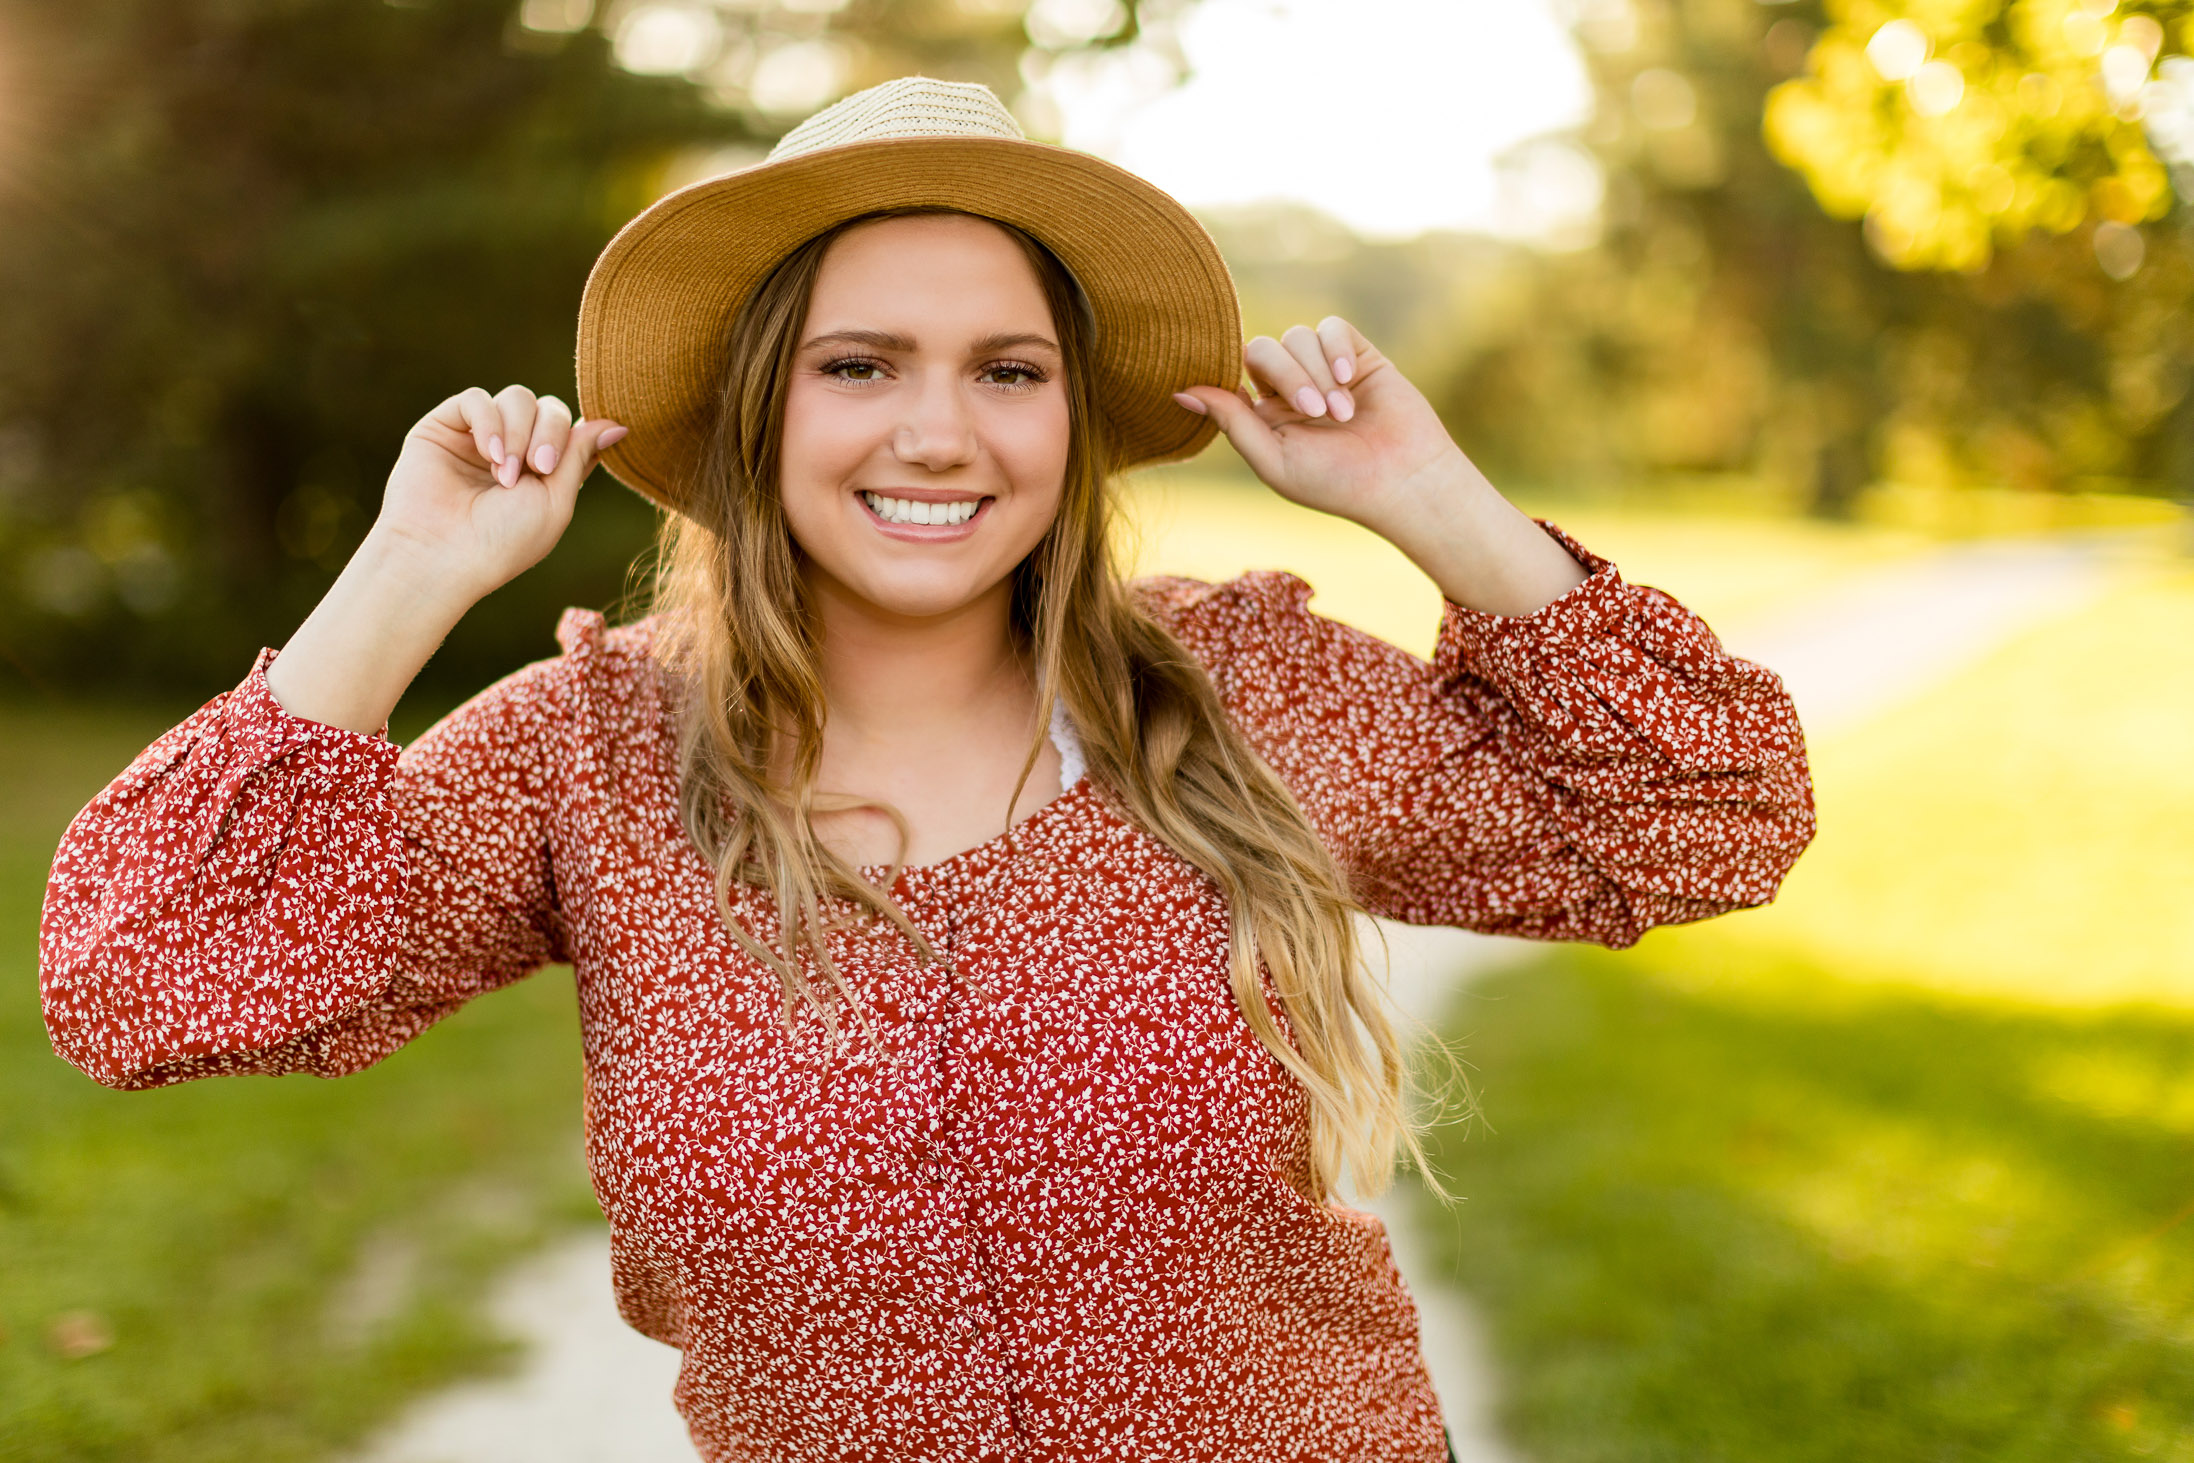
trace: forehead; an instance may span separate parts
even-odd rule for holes
[[[934,329],[960,324],[973,331],[1044,328],[1050,324],[1049,308],[1036,269],[1020,243],[997,224],[962,213],[885,218],[855,226],[831,244],[818,273],[808,314],[811,329],[852,324],[908,324],[925,321]]]

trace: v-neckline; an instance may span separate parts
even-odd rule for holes
[[[970,865],[983,865],[1012,850],[1017,843],[1056,817],[1064,805],[1088,795],[1091,789],[1091,782],[1086,769],[1075,782],[1004,830],[983,841],[929,863],[902,866],[898,872],[901,879],[930,880],[948,875]],[[893,871],[890,863],[858,865],[858,873],[881,887]]]

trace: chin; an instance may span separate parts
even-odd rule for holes
[[[947,565],[915,566],[903,565],[882,566],[840,581],[847,590],[879,611],[895,616],[913,619],[942,617],[960,611],[994,591],[1011,572],[987,575],[973,573]]]

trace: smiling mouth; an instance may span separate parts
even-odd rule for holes
[[[943,502],[902,499],[862,490],[859,496],[872,514],[883,521],[895,524],[914,525],[954,526],[966,523],[976,515],[985,499],[971,499]]]

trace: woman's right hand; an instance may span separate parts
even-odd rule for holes
[[[574,424],[569,408],[555,396],[537,396],[524,386],[512,385],[493,396],[475,386],[445,400],[410,429],[389,480],[375,531],[401,553],[418,556],[424,569],[475,601],[546,557],[570,522],[579,490],[602,449],[623,438],[627,429],[606,418]]]
[[[336,581],[266,671],[267,685],[281,706],[296,715],[365,734],[378,729],[444,637],[473,604],[547,555],[571,521],[577,493],[602,448],[622,439],[627,429],[605,418],[574,425],[562,402],[513,385],[495,397],[475,388],[450,397],[412,427],[390,475],[380,515]]]

